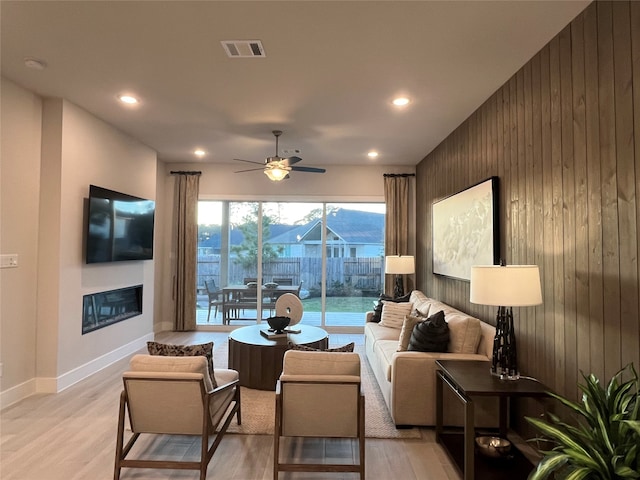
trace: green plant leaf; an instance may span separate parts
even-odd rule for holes
[[[624,420],[620,423],[627,425],[633,429],[636,433],[636,434],[640,436],[640,420]]]
[[[543,433],[553,439],[562,446],[565,453],[570,454],[574,458],[578,459],[585,465],[597,470],[601,470],[601,465],[591,458],[588,451],[575,439],[561,429],[549,424],[539,419],[530,418],[527,420],[531,423]]]
[[[567,456],[563,454],[552,453],[544,457],[534,470],[530,474],[528,478],[530,480],[543,480],[549,477],[552,473],[566,464],[568,460]]]
[[[593,472],[591,469],[585,467],[581,467],[573,470],[565,477],[564,476],[564,480],[582,480],[589,477]]]
[[[640,473],[636,470],[634,470],[629,467],[625,465],[618,467],[615,469],[615,473],[617,477],[626,478],[630,478],[635,479],[640,478]]]
[[[577,423],[566,423],[558,416],[548,411],[546,420],[527,417],[528,421],[555,445],[551,452],[543,452],[544,458],[534,479],[545,479],[553,470],[562,469],[556,473],[566,480],[583,480],[640,479],[640,384],[637,373],[632,363],[617,372],[604,387],[593,374],[587,375],[581,372],[584,382],[578,386],[582,394],[580,404],[559,395],[551,393],[549,394],[577,416]]]

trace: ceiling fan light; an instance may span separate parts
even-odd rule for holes
[[[288,173],[288,170],[275,166],[277,167],[269,168],[265,169],[264,172],[270,180],[275,181],[279,181],[284,180]]]

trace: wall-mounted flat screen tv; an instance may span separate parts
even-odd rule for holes
[[[155,202],[99,187],[91,184],[90,189],[88,207],[88,217],[86,233],[86,264],[96,263],[153,259],[153,249]]]

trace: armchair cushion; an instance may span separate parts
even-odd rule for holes
[[[214,373],[213,356],[213,349],[214,343],[210,342],[205,344],[189,345],[179,345],[165,344],[149,341],[147,344],[148,351],[150,355],[182,357],[198,356],[202,356],[206,358],[208,367],[208,372],[213,388],[217,387]]]
[[[356,353],[343,353],[337,354],[334,352],[310,352],[291,350],[285,352],[283,363],[283,375],[345,375],[360,376],[360,356]]]
[[[204,381],[205,388],[209,392],[215,388],[208,370],[206,358],[201,356],[191,357],[165,356],[155,356],[151,355],[137,354],[132,357],[130,361],[130,370],[134,372],[165,372],[188,373],[195,373],[202,374]]]

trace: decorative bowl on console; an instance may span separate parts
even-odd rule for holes
[[[511,448],[511,443],[509,440],[495,436],[480,436],[476,438],[476,443],[481,454],[491,458],[503,458],[507,457]]]
[[[283,333],[283,331],[289,324],[291,320],[290,317],[282,316],[274,316],[269,318],[268,316],[267,321],[271,329],[276,333]]]

